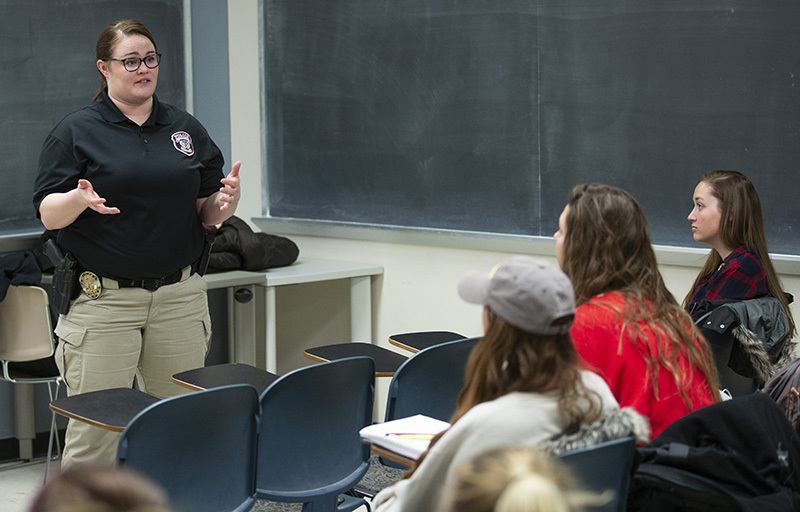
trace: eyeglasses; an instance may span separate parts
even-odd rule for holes
[[[138,70],[143,62],[147,68],[152,69],[158,67],[161,57],[161,53],[155,53],[147,55],[143,58],[135,57],[130,57],[122,59],[109,58],[101,59],[105,61],[117,61],[122,62],[125,69],[130,72],[134,72]]]

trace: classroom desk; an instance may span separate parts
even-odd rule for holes
[[[276,374],[242,363],[226,363],[216,365],[206,366],[201,368],[180,372],[172,376],[172,382],[192,390],[203,390],[215,387],[237,384],[248,384],[254,386],[259,396],[275,381],[280,377]]]
[[[388,339],[389,343],[411,352],[416,353],[429,347],[456,340],[466,339],[466,336],[449,331],[423,331],[409,333],[390,335]]]
[[[370,447],[371,451],[377,455],[398,463],[408,467],[410,467],[414,464],[415,460],[404,456],[390,450],[381,447],[374,444],[370,443]]]
[[[159,401],[159,399],[136,389],[122,388],[109,389],[85,393],[69,397],[60,398],[50,403],[49,408],[58,414],[108,430],[116,432],[122,432],[130,421],[140,412],[149,406]]]
[[[327,362],[350,357],[365,356],[372,358],[375,366],[375,377],[390,377],[394,375],[397,369],[409,358],[386,348],[366,342],[355,341],[348,343],[342,343],[309,348],[304,351],[305,356],[317,362]]]

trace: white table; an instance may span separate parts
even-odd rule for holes
[[[260,285],[265,287],[265,319],[266,331],[265,370],[275,373],[277,365],[276,306],[276,288],[280,286],[344,279],[348,279],[350,283],[350,306],[351,340],[364,341],[372,341],[371,277],[383,274],[383,267],[379,265],[337,261],[306,259],[300,259],[292,265],[268,270],[263,273],[265,281]],[[248,355],[255,360],[255,345]],[[249,362],[245,360],[238,360],[234,362]],[[260,364],[249,363],[260,367]]]
[[[228,319],[229,361],[249,364],[275,373],[277,368],[276,288],[280,286],[344,279],[350,279],[351,340],[372,341],[371,277],[383,274],[383,267],[379,265],[349,262],[300,258],[292,265],[258,272],[240,271],[207,274],[204,278],[209,288],[228,288]],[[264,288],[265,353],[263,361],[257,361],[256,319],[255,300],[240,302],[234,297],[237,291],[247,287],[254,295],[256,285]]]

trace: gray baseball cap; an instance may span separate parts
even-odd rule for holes
[[[572,284],[568,277],[559,269],[545,261],[527,256],[513,256],[494,267],[489,273],[473,271],[465,275],[460,282],[458,288],[459,295],[467,302],[487,306],[508,323],[526,332],[537,334],[558,334],[568,331],[575,311],[575,299]],[[564,321],[564,317],[570,317],[569,321]]]

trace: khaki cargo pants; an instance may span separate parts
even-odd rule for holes
[[[117,387],[132,387],[135,376],[139,389],[159,398],[174,396],[189,391],[171,382],[172,374],[203,366],[210,345],[211,327],[205,283],[201,276],[193,274],[174,284],[164,286],[152,292],[141,288],[104,289],[100,297],[92,300],[83,293],[74,301],[66,315],[61,315],[55,331],[59,339],[55,359],[70,395]],[[115,464],[119,434],[76,420],[69,420],[61,467],[77,462],[94,461]]]

